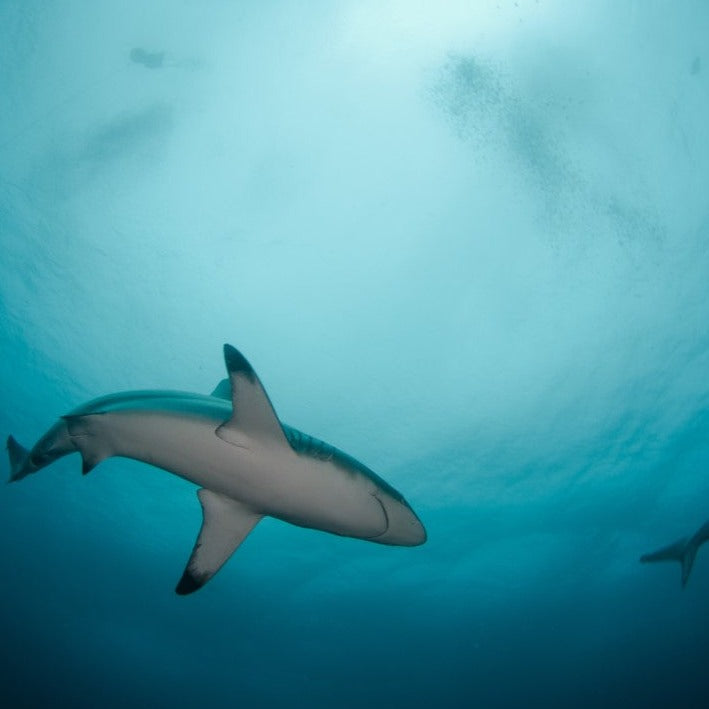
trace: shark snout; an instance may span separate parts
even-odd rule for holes
[[[387,495],[386,497],[377,497],[386,516],[387,528],[384,533],[372,540],[381,543],[400,546],[417,546],[426,542],[427,538],[426,530],[417,516],[405,500],[396,499]]]

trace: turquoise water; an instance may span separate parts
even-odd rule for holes
[[[427,527],[428,543],[416,548],[385,547],[264,520],[214,579],[190,597],[173,593],[201,524],[195,486],[145,464],[112,458],[83,478],[78,455],[0,490],[0,536],[4,572],[0,589],[0,702],[6,707],[572,707],[708,707],[709,557],[700,549],[688,586],[681,589],[679,564],[640,565],[639,556],[692,533],[709,518],[709,137],[709,8],[705,2],[505,2],[252,2],[50,3],[0,2],[0,344],[0,431],[30,446],[61,415],[98,396],[128,389],[172,389],[209,393],[225,375],[221,347],[230,341],[250,359],[282,420],[353,455],[403,493]]]

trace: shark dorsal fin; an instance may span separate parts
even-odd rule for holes
[[[279,420],[267,395],[256,373],[242,354],[228,343],[224,348],[225,361],[229,377],[232,405],[232,417],[217,429],[216,434],[224,440],[235,445],[248,447],[248,439],[269,439],[289,446]]]
[[[191,593],[202,587],[226,562],[260,520],[262,516],[240,502],[203,488],[198,491],[198,496],[202,506],[203,516],[202,526],[186,568],[176,588],[176,592],[182,596]]]
[[[231,392],[231,386],[230,382],[228,378],[221,380],[214,389],[211,393],[212,397],[223,399],[229,401],[232,399]]]

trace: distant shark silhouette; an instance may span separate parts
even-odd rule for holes
[[[149,52],[141,48],[133,48],[130,53],[130,59],[135,63],[140,64],[150,69],[156,69],[164,66],[165,52]]]
[[[327,444],[280,422],[253,368],[235,348],[225,344],[224,353],[229,378],[221,381],[211,396],[171,391],[138,391],[113,394],[89,402],[60,418],[28,452],[10,436],[6,441],[11,465],[11,481],[18,480],[75,451],[81,454],[85,474],[107,457],[121,456],[153,464],[199,485],[198,496],[204,513],[201,530],[176,592],[183,595],[199,589],[219,570],[263,516],[271,516],[296,525],[388,545],[415,546],[426,542],[426,530],[401,494],[357,460]]]
[[[686,586],[699,548],[705,541],[709,540],[709,521],[706,521],[691,538],[684,537],[673,543],[654,552],[646,554],[640,557],[640,562],[678,561],[681,565],[681,570],[682,588]]]

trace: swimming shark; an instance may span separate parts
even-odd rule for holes
[[[427,536],[423,524],[400,493],[359,461],[330,445],[280,422],[258,376],[244,356],[231,345],[223,346],[228,378],[221,381],[211,395],[173,391],[132,391],[112,394],[90,401],[59,418],[29,451],[10,436],[6,439],[11,468],[10,482],[20,480],[70,453],[80,452],[84,475],[109,456],[120,456],[148,463],[197,484],[203,516],[202,525],[189,560],[175,590],[182,596],[201,588],[217,572],[265,515],[299,526],[388,545],[415,546],[425,543]]]
[[[645,554],[640,557],[640,562],[678,561],[681,565],[681,580],[683,589],[686,586],[695,560],[697,552],[700,546],[709,539],[709,520],[698,529],[692,537],[684,537],[669,545],[651,553]]]

